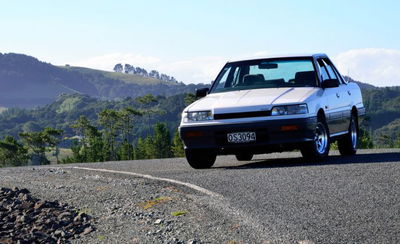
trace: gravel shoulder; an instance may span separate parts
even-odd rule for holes
[[[340,157],[337,151],[331,152],[329,159],[322,163],[308,162],[303,160],[298,152],[259,155],[251,161],[239,162],[230,156],[219,157],[213,168],[205,170],[192,170],[183,158],[145,160],[36,167],[6,168],[0,169],[0,187],[10,187],[28,188],[34,197],[52,201],[58,200],[89,214],[94,217],[93,225],[96,230],[72,242],[80,243],[263,243],[400,243],[400,149],[376,149],[372,150],[361,150],[353,157]],[[181,185],[134,176],[138,173],[185,182],[202,187],[223,196],[217,197],[208,195]],[[127,174],[72,169],[76,166],[101,170],[122,171]]]
[[[16,187],[29,189],[32,195],[40,199],[65,203],[76,208],[78,212],[83,212],[93,217],[93,225],[96,231],[72,241],[74,243],[253,243],[260,242],[260,238],[263,234],[256,231],[250,220],[235,210],[229,208],[229,204],[222,199],[216,199],[192,190],[186,187],[163,182],[116,174],[93,172],[65,168],[29,167],[21,168],[6,168],[0,170],[0,186],[5,187]]]

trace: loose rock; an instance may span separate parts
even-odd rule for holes
[[[0,243],[63,243],[67,242],[76,236],[86,235],[95,230],[90,224],[90,217],[85,214],[79,214],[71,207],[67,205],[58,203],[57,201],[53,202],[45,201],[37,199],[31,196],[29,190],[15,188],[11,189],[7,188],[0,188]]]

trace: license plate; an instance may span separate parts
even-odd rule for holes
[[[227,136],[227,141],[230,143],[246,143],[256,141],[256,133],[254,132],[238,132],[236,133],[228,133]]]

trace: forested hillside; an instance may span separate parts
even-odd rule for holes
[[[205,86],[203,85],[187,85],[180,83],[162,80],[166,77],[163,77],[155,75],[146,77],[138,74],[111,72],[97,70],[85,68],[66,66],[60,67],[52,65],[48,63],[42,62],[35,58],[26,55],[9,53],[5,54],[0,54],[0,107],[18,107],[31,108],[48,104],[52,102],[61,94],[83,94],[98,98],[109,99],[128,97],[136,97],[148,94],[168,96],[189,92],[194,92],[195,88]]]
[[[185,106],[185,99],[186,95],[182,94],[168,97],[160,96],[154,97],[149,95],[135,98],[127,98],[116,101],[105,101],[85,95],[75,94],[71,95],[62,95],[54,102],[45,106],[35,109],[31,109],[11,108],[0,114],[0,138],[9,135],[17,137],[20,132],[39,131],[47,127],[51,127],[64,130],[64,137],[70,137],[76,134],[70,126],[83,115],[85,116],[97,126],[101,127],[97,122],[99,113],[105,109],[120,110],[127,107],[131,107],[138,110],[146,110],[150,112],[135,121],[135,130],[138,136],[145,136],[150,134],[153,126],[158,122],[165,122],[171,132],[176,128],[180,119],[180,114]]]
[[[366,124],[372,133],[374,138],[375,143],[380,146],[388,146],[396,142],[398,139],[400,131],[400,87],[386,87],[384,88],[377,88],[373,89],[363,90],[363,98],[367,113],[367,119]]]
[[[97,162],[113,160],[122,160],[159,158],[177,156],[183,156],[183,146],[176,129],[180,119],[180,114],[183,108],[194,100],[194,96],[190,94],[167,97],[148,95],[135,98],[128,98],[118,101],[101,101],[86,95],[61,95],[57,101],[44,107],[32,110],[13,108],[0,114],[0,128],[2,128],[0,138],[0,167],[26,165],[29,161],[33,164],[49,164],[47,152],[51,152],[56,158],[56,162]],[[69,155],[60,157],[61,147],[68,148]]]

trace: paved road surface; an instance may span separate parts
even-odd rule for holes
[[[226,156],[219,157],[213,168],[206,170],[195,170],[190,168],[184,159],[145,160],[124,162],[111,162],[95,164],[82,164],[81,166],[139,173],[178,180],[194,184],[224,196],[222,202],[228,202],[230,207],[238,210],[245,215],[258,231],[265,234],[269,240],[277,242],[294,242],[300,240],[308,240],[317,243],[400,243],[400,150],[391,150],[360,150],[356,156],[342,158],[335,153],[324,163],[309,163],[302,160],[299,153],[287,153],[264,155],[260,155],[251,161],[245,162],[237,162],[234,157]]]

